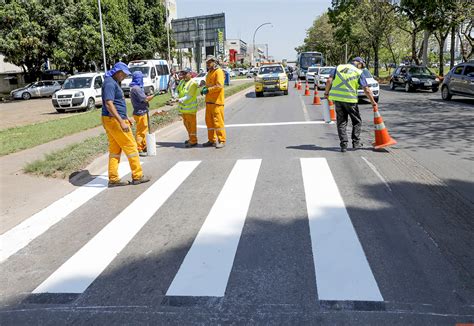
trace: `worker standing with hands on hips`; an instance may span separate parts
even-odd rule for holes
[[[126,64],[122,62],[117,62],[111,70],[106,73],[102,89],[102,122],[108,138],[109,144],[109,155],[108,170],[109,178],[108,187],[123,186],[129,184],[137,185],[151,180],[144,176],[140,162],[137,146],[130,127],[134,123],[133,118],[128,118],[124,95],[119,83],[131,74]],[[132,173],[132,181],[129,183],[122,182],[118,173],[118,167],[122,151],[124,151],[128,159]]]
[[[214,146],[218,149],[224,147],[226,142],[226,134],[224,124],[224,72],[219,68],[217,60],[214,56],[208,56],[206,59],[206,63],[208,71],[206,78],[206,86],[201,91],[201,95],[205,95],[206,109],[205,117],[208,133],[208,142],[204,143],[202,147],[209,147]]]
[[[132,80],[130,84],[130,97],[133,108],[133,117],[136,123],[136,138],[137,148],[140,156],[146,156],[147,147],[146,140],[146,135],[148,132],[148,119],[149,103],[153,98],[155,96],[147,96],[144,91],[143,73],[140,71],[135,71],[132,75]]]
[[[360,141],[360,136],[362,121],[358,107],[358,87],[362,86],[364,93],[369,99],[373,106],[377,106],[376,102],[365,78],[362,70],[365,66],[364,60],[359,57],[355,57],[351,63],[337,66],[332,72],[327,81],[324,96],[335,102],[337,118],[337,126],[340,142],[341,152],[346,152],[348,145],[348,138],[346,130],[349,116],[352,122],[352,145],[355,150],[364,146]]]
[[[178,107],[183,119],[184,125],[188,133],[188,139],[184,143],[186,148],[194,147],[198,145],[197,132],[197,125],[196,114],[198,106],[197,97],[199,93],[198,84],[192,79],[191,68],[187,68],[180,72],[182,79],[177,88],[178,98]]]

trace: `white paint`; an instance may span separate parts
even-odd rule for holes
[[[322,158],[300,158],[309,222],[318,296],[319,300],[354,301],[383,301],[383,299],[366,257],[350,219],[341,196],[326,159]]]
[[[325,124],[324,121],[296,121],[294,122],[286,122],[266,123],[242,124],[233,124],[225,125],[225,128],[248,127],[267,126],[276,126],[297,125],[308,125],[321,124]],[[200,129],[206,129],[208,128],[204,125],[198,125],[197,127]]]
[[[225,292],[243,227],[245,221],[261,163],[261,159],[251,159],[247,160],[238,160],[235,165],[218,197],[192,245],[167,292],[166,296],[198,296],[223,297]]]
[[[367,164],[381,181],[383,182],[390,192],[392,190],[390,186],[383,176],[382,176],[374,165],[364,157],[361,157]]]
[[[199,161],[190,161],[188,162],[179,162],[135,200],[93,238],[60,267],[47,279],[32,292],[34,293],[82,293],[105,269],[164,203],[199,164]]]
[[[298,96],[299,99],[301,103],[303,110],[304,117],[306,121],[310,121],[309,113],[307,109],[306,104],[304,102],[302,97],[300,96]]]
[[[32,241],[75,210],[107,188],[108,180],[107,174],[103,174],[95,178],[88,183],[53,203],[39,212],[33,215],[5,233],[0,236],[0,262],[4,261],[17,252],[26,246]],[[119,164],[119,175],[122,177],[131,171],[127,160]]]

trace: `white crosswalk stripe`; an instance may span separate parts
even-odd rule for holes
[[[120,252],[153,215],[200,163],[199,161],[191,161],[187,162],[179,162],[134,201],[91,240],[57,270],[52,275],[33,291],[33,293],[82,293],[100,274]]]
[[[351,221],[327,161],[323,158],[301,158],[300,163],[309,225],[318,300],[355,301],[383,301],[383,298]],[[262,163],[261,159],[243,159],[236,162],[191,246],[183,260],[166,293],[167,297],[225,297],[230,276]],[[33,294],[50,293],[83,293],[104,271],[190,175],[194,172],[200,161],[179,162],[148,188],[71,257],[66,257],[62,265],[33,290]],[[105,188],[107,180],[98,177],[95,181],[70,194],[74,200],[61,215],[57,214],[44,226],[33,233],[24,231],[16,234],[22,239],[12,243],[2,242],[2,253],[9,247],[21,249],[56,223],[92,198]],[[66,207],[71,200],[64,197],[65,202],[59,200],[50,207]],[[15,251],[11,250],[6,259]]]
[[[4,261],[17,252],[26,246],[32,241],[71,213],[107,188],[108,179],[106,174],[97,177],[85,185],[53,203],[49,206],[27,219],[18,225],[0,236],[0,263]],[[122,177],[130,172],[128,161],[120,163],[119,168],[119,175]]]

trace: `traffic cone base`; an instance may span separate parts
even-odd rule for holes
[[[319,96],[318,95],[318,91],[316,90],[315,89],[313,101],[313,105],[321,105],[321,101]]]
[[[308,83],[306,83],[304,96],[310,96],[310,92]]]
[[[330,117],[331,121],[335,121],[337,120],[336,117],[335,106],[333,101],[332,100],[328,100],[329,102],[330,113]]]
[[[377,106],[375,106],[374,109],[374,121],[375,141],[373,144],[375,150],[377,150],[388,146],[395,145],[397,142],[390,136],[381,116],[378,110]]]

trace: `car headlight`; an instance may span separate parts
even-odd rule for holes
[[[57,94],[55,92],[52,96],[52,98],[56,98],[57,96]]]
[[[439,82],[441,80],[439,78],[435,78],[435,81]]]
[[[81,92],[76,92],[74,95],[74,97],[80,97],[84,96],[84,92],[80,91]]]
[[[281,79],[280,77],[280,82],[287,82],[288,79],[286,77],[282,77]]]
[[[376,87],[380,86],[379,85],[378,83],[375,83],[371,86]]]
[[[411,81],[417,83],[421,81],[417,78],[412,77],[414,78],[410,79],[413,80]]]
[[[263,83],[263,79],[262,78],[258,78],[257,76],[256,81],[258,83]]]

